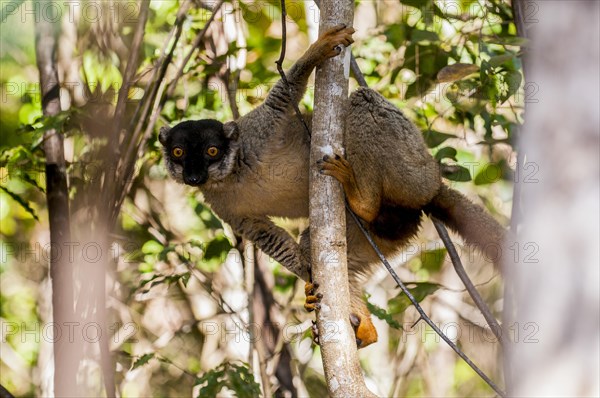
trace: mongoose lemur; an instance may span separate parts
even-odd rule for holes
[[[284,230],[273,223],[269,217],[308,218],[309,200],[309,154],[310,138],[294,113],[293,104],[298,104],[304,94],[311,71],[324,61],[339,54],[341,45],[350,46],[354,29],[340,26],[325,32],[292,67],[287,74],[289,89],[282,80],[275,85],[264,102],[253,111],[237,120],[223,124],[215,120],[185,121],[172,128],[163,127],[159,134],[168,171],[176,181],[199,188],[214,212],[238,234],[252,241],[262,250],[304,280],[309,282],[309,232],[303,231],[299,244]],[[433,215],[485,253],[502,240],[505,231],[493,218],[458,192],[442,184],[438,162],[429,153],[419,130],[393,105],[374,90],[360,88],[348,98],[345,131],[345,156],[326,156],[318,164],[323,173],[340,181],[351,209],[364,220],[384,254],[389,256],[399,252],[418,231],[422,213]],[[362,297],[360,277],[379,261],[354,221],[347,222],[348,266],[352,298],[351,321],[355,329],[358,347],[363,347],[377,341],[377,335]],[[312,310],[317,305],[313,289],[308,287],[306,308]]]

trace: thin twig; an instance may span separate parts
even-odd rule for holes
[[[191,5],[191,0],[186,0],[179,8],[174,25],[170,32],[168,37],[165,41],[161,50],[161,56],[157,62],[156,67],[152,68],[153,73],[144,91],[148,93],[153,93],[158,84],[164,77],[164,73],[166,69],[165,65],[168,66],[172,59],[172,56],[179,40],[182,30],[182,26],[188,11]],[[139,120],[138,117],[148,99],[153,99],[155,94],[144,96],[144,97],[139,103],[134,114],[133,121]],[[172,44],[169,53],[167,53],[167,48],[170,42]],[[173,36],[175,38],[172,42]]]
[[[109,152],[112,157],[118,151],[120,140],[120,134],[130,88],[136,71],[138,67],[139,54],[142,44],[145,32],[145,28],[148,17],[149,9],[149,2],[142,2],[138,16],[138,20],[131,47],[130,54],[126,67],[122,86],[119,93],[113,119],[113,129],[109,137],[108,144],[111,148]],[[113,195],[120,190],[122,180],[126,177],[120,172],[127,163],[121,163],[121,167],[117,167],[117,174],[114,179],[108,178],[104,191],[102,202],[106,204],[110,203],[108,199],[109,194]],[[127,154],[124,158],[119,160],[121,162],[129,160]],[[132,135],[131,141],[135,141],[135,135]],[[110,213],[114,209],[109,209]]]
[[[254,271],[255,267],[255,249],[254,244],[250,241],[244,239],[242,240],[243,254],[241,262],[244,270],[244,279],[247,298],[248,318],[248,324],[250,325],[254,324],[253,300],[255,283]],[[248,356],[248,362],[251,370],[254,370],[254,351],[256,348],[256,342],[257,342],[254,328],[249,328],[249,338],[250,340]],[[267,380],[264,381],[266,384]]]
[[[134,129],[133,138],[138,137],[146,124],[146,130],[140,139],[132,140],[128,149],[127,160],[127,172],[122,176],[127,179],[121,193],[120,199],[113,210],[113,220],[116,216],[116,214],[133,183],[133,174],[135,162],[135,154],[140,154],[143,150],[144,145],[149,138],[153,130],[159,115],[167,99],[173,95],[168,93],[170,88],[172,92],[178,80],[181,77],[183,69],[201,42],[205,35],[216,14],[225,0],[221,0],[215,7],[211,16],[200,33],[196,37],[194,41],[193,46],[183,63],[178,70],[174,79],[170,83],[165,96],[158,96],[158,89],[154,90],[144,105],[143,111],[137,120]],[[166,67],[171,62],[173,52],[177,44],[176,40],[172,46],[170,52],[167,56],[160,67],[161,72],[161,76],[157,81],[156,87],[160,87],[166,71]],[[155,102],[152,111],[155,115],[147,123],[152,102]]]
[[[463,266],[460,258],[446,228],[442,223],[442,222],[434,217],[431,217],[433,223],[439,235],[447,249],[449,256],[457,274],[465,286],[466,289],[472,299],[483,315],[492,331],[498,340],[499,343],[502,344],[502,331],[500,326],[487,305],[478,292],[476,288],[470,279]]]
[[[168,39],[163,47],[161,57],[146,88],[144,97],[140,102],[132,119],[132,124],[130,128],[133,132],[129,141],[122,163],[122,167],[125,171],[119,177],[116,191],[118,200],[112,210],[111,219],[116,218],[119,209],[128,191],[133,179],[127,179],[134,169],[136,150],[139,146],[140,136],[143,125],[147,120],[151,104],[157,96],[159,88],[166,73],[168,66],[171,62],[175,50],[182,32],[182,25],[185,19],[186,12],[189,8],[189,2],[184,2],[178,11],[175,25],[171,31]],[[175,37],[168,52],[166,47],[174,35]]]
[[[124,115],[129,92],[129,89],[138,66],[139,54],[145,31],[145,25],[147,20],[149,8],[149,2],[142,1],[138,18],[138,23],[134,35],[123,79],[123,84],[120,88],[114,115],[112,135],[109,140],[110,145],[115,147],[119,144],[116,139],[121,129],[122,121]]]
[[[169,84],[167,91],[166,98],[170,98],[173,94],[176,86],[183,73],[184,68],[186,67],[191,58],[195,52],[199,47],[215,17],[217,13],[223,4],[225,0],[220,0],[214,7],[211,15],[209,19],[206,23],[202,30],[198,33],[193,42],[192,47],[180,65],[177,71],[173,80]]]
[[[13,396],[6,388],[1,385],[0,386],[0,398],[14,398],[14,394]]]
[[[361,87],[368,87],[367,83],[365,79],[353,54],[351,54],[351,58],[350,63],[353,74],[358,83]]]
[[[281,0],[281,8],[282,30],[282,39],[280,56],[278,60],[276,61],[277,69],[287,89],[291,98],[293,96],[292,89],[288,81],[282,66],[285,58],[286,50],[286,43],[287,35],[286,20],[287,14],[286,9],[285,0]],[[292,100],[292,105],[296,115],[309,137],[311,136],[311,132],[306,122],[302,116],[301,112],[298,105]]]
[[[264,347],[263,344],[263,339],[260,338],[262,330],[259,328],[257,336],[257,330],[251,325],[256,325],[256,321],[254,309],[254,297],[257,286],[255,278],[256,262],[256,249],[254,243],[243,238],[242,243],[243,250],[242,265],[244,270],[245,288],[247,296],[248,320],[249,345],[248,362],[250,369],[254,373],[259,373],[262,382],[263,394],[266,398],[271,396],[271,388],[266,368]],[[258,360],[258,372],[254,369],[255,361],[255,353]]]
[[[232,73],[229,69],[222,79],[226,86],[229,104],[232,114],[234,120],[240,119],[240,115],[239,108],[237,102],[237,91],[239,86],[240,76],[240,70],[238,69]]]
[[[502,397],[506,396],[504,392],[480,369],[476,366],[464,352],[449,338],[442,332],[439,328],[427,315],[419,303],[414,297],[409,290],[401,280],[380,250],[358,217],[351,210],[347,203],[346,207],[361,231],[372,247],[381,261],[397,284],[406,295],[419,313],[419,318],[415,324],[420,320],[425,321],[451,348],[498,394]]]

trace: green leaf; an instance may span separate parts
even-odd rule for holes
[[[387,41],[391,43],[396,49],[403,45],[406,40],[406,28],[404,24],[394,24],[390,26],[385,30],[385,34]]]
[[[395,82],[401,70],[402,70],[401,67],[397,67],[392,70],[390,74],[390,82],[393,83]]]
[[[422,8],[426,9],[430,7],[434,4],[432,0],[401,0],[400,2],[405,5],[411,6],[419,9],[423,9]]]
[[[438,146],[448,139],[451,138],[457,138],[453,135],[438,132],[433,130],[428,130],[423,133],[426,144],[429,148],[433,148]]]
[[[228,239],[222,235],[217,237],[208,243],[204,255],[204,260],[221,259],[232,249],[232,246]]]
[[[417,302],[421,302],[425,298],[439,289],[440,285],[428,282],[420,282],[418,283],[409,284],[415,287],[409,287],[408,289]],[[388,301],[388,312],[391,314],[399,314],[404,313],[405,310],[412,305],[412,304],[408,297],[402,291],[399,295],[393,298]]]
[[[210,209],[204,204],[198,201],[194,198],[191,199],[193,207],[195,212],[202,221],[205,227],[211,229],[222,229],[223,226],[220,220],[216,217],[214,215]]]
[[[420,255],[421,263],[423,268],[431,272],[439,272],[444,262],[447,251],[444,247],[439,249],[430,250],[426,251],[422,251]]]
[[[522,47],[528,45],[529,40],[525,38],[514,36],[501,37],[497,36],[487,36],[483,39],[488,43],[503,45],[520,46]]]
[[[23,180],[33,186],[37,189],[42,193],[46,193],[44,187],[40,186],[37,180],[29,175],[29,174],[25,172],[21,172],[20,176]]]
[[[297,280],[296,276],[288,271],[283,271],[282,267],[278,266],[274,271],[275,283],[274,290],[281,293],[286,293],[291,291],[295,285]]]
[[[390,314],[384,309],[376,305],[371,303],[367,299],[366,304],[369,311],[379,319],[383,320],[389,325],[393,328],[399,330],[403,330],[402,326],[400,323],[393,319],[392,315]]]
[[[131,370],[135,370],[136,369],[147,364],[150,360],[154,358],[155,354],[156,353],[148,353],[143,355],[137,359],[135,361],[132,365]]]
[[[255,398],[260,396],[260,386],[255,380],[247,364],[238,365],[231,363],[223,363],[216,368],[209,371],[197,379],[195,385],[201,386],[198,393],[197,397],[216,397],[223,387],[233,390],[238,398]]]
[[[172,245],[170,245],[168,246],[163,248],[158,254],[158,259],[161,261],[167,261],[168,259],[168,254],[172,252],[176,252],[176,246]]]
[[[437,75],[437,82],[452,82],[463,79],[467,76],[479,71],[479,67],[477,65],[471,64],[458,63],[456,64],[446,66],[439,71]]]
[[[154,240],[150,240],[146,242],[145,242],[141,249],[143,253],[148,254],[157,254],[161,253],[164,249],[164,246],[158,242]]]
[[[498,181],[502,179],[503,175],[502,167],[495,163],[487,163],[475,177],[474,180],[475,185],[484,185],[493,183]]]
[[[166,283],[167,285],[171,285],[180,281],[186,286],[191,276],[191,272],[185,272],[181,273],[168,275],[160,274],[155,274],[149,279],[141,281],[137,289],[143,289],[144,294],[145,293],[149,292],[152,287]]]
[[[515,94],[519,89],[521,85],[522,80],[522,76],[520,72],[518,71],[510,71],[505,77],[505,81],[508,87],[508,90],[507,97],[509,97]]]
[[[327,385],[321,372],[319,373],[311,367],[307,367],[303,374],[302,381],[305,386],[308,393],[307,397],[313,397],[317,398],[329,396]]]
[[[444,147],[440,149],[439,149],[435,155],[435,159],[439,161],[444,160],[442,159],[448,158],[453,160],[456,161],[456,157],[457,153],[456,149],[455,149],[451,147]]]
[[[422,45],[414,43],[406,47],[405,55],[405,61],[402,67],[414,71],[417,76],[415,83],[409,85],[405,94],[405,98],[420,97],[427,93],[433,86],[437,77],[437,72],[448,64],[449,53],[445,51],[436,45]]]
[[[181,280],[184,287],[187,287],[187,285],[191,277],[191,273],[190,272],[186,272],[179,275],[178,274],[178,279]]]
[[[21,171],[23,168],[23,166],[29,166],[35,162],[36,158],[35,156],[29,149],[22,145],[19,145],[15,147],[2,152],[2,162],[0,165],[8,167],[9,173],[13,173],[16,171]]]
[[[421,42],[437,42],[440,40],[438,34],[434,32],[424,30],[414,29],[411,33],[411,41],[416,43]]]
[[[471,180],[470,172],[467,168],[457,165],[446,165],[442,170],[443,177],[449,180],[459,182],[466,182]]]
[[[230,386],[238,398],[252,398],[260,396],[260,385],[255,380],[253,375],[250,371],[248,366],[243,366],[234,364],[230,364],[227,374],[230,382]]]
[[[37,221],[39,221],[39,219],[36,212],[31,206],[28,201],[23,198],[17,194],[9,190],[5,187],[0,185],[0,190],[4,191],[4,192],[20,205],[22,206],[25,211],[29,214]]]
[[[488,62],[490,66],[494,67],[498,67],[503,64],[509,61],[512,61],[515,57],[515,55],[510,53],[506,53],[508,54],[504,54],[491,57]]]

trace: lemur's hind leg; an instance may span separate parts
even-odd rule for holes
[[[381,202],[381,193],[375,189],[371,189],[367,186],[359,186],[353,169],[351,165],[347,160],[336,154],[333,156],[325,155],[322,160],[316,162],[322,174],[332,176],[342,184],[346,198],[352,211],[361,218],[368,222],[372,222],[378,215]],[[371,187],[374,188],[379,184],[372,184]]]
[[[377,332],[372,322],[370,313],[366,305],[362,299],[362,293],[359,285],[355,280],[350,270],[366,269],[367,265],[357,264],[349,258],[350,296],[351,304],[349,320],[355,332],[357,347],[362,348],[377,341]],[[304,306],[307,311],[311,312],[320,309],[320,302],[323,297],[323,293],[318,292],[318,284],[308,281],[305,285],[305,293],[306,297]],[[310,253],[310,235],[308,227],[301,235],[300,248],[303,258],[308,259],[307,255]],[[313,336],[315,342],[319,343],[319,336],[315,332],[317,328],[313,327]]]

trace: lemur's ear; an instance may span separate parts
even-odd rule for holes
[[[159,141],[162,145],[166,145],[167,138],[168,134],[171,129],[171,128],[167,126],[164,126],[160,128],[159,133]]]
[[[235,122],[231,121],[232,122],[228,122],[223,125],[223,130],[226,137],[231,140],[236,141],[239,137],[239,130],[238,126]]]

